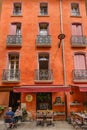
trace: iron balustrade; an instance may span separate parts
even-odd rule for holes
[[[53,72],[54,71],[50,70],[45,69],[47,70],[43,69],[41,70],[35,70],[35,80],[47,80],[45,81],[50,80],[52,81],[53,79]]]
[[[7,45],[21,45],[22,41],[22,35],[8,35],[7,38]]]
[[[17,70],[11,69],[5,69],[4,71],[3,69],[3,73],[2,80],[5,81],[19,81],[20,79],[20,70],[16,69]]]
[[[87,44],[86,40],[86,36],[72,36],[71,39],[72,46],[86,46]]]
[[[37,35],[36,41],[36,45],[39,46],[51,46],[51,36],[49,35]]]
[[[73,79],[76,80],[87,80],[87,70],[81,69],[75,69],[77,70],[73,70]]]

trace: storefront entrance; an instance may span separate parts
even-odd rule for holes
[[[37,93],[36,98],[36,105],[37,103],[36,109],[39,110],[45,110],[49,109],[50,111],[52,108],[52,93]]]
[[[19,93],[14,93],[12,90],[10,93],[9,102],[9,106],[11,106],[13,110],[14,112],[20,104],[20,100],[21,94]]]

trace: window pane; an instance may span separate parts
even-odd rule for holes
[[[40,15],[47,15],[48,13],[48,7],[47,3],[41,3],[40,6]]]
[[[76,3],[72,3],[71,6],[71,14],[74,16],[79,16],[80,14],[79,9],[79,5]]]
[[[20,15],[21,13],[21,3],[15,3],[14,5],[13,14],[16,15]]]

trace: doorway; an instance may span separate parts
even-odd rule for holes
[[[18,76],[19,64],[19,54],[15,53],[10,53],[8,59],[9,57],[8,61],[9,59],[8,69],[9,71],[8,76],[8,80],[18,80]]]
[[[39,80],[48,80],[49,78],[49,54],[47,53],[40,53],[38,59],[39,57],[38,61],[39,59]]]
[[[52,93],[37,93],[36,98],[36,106],[37,104],[36,109],[39,110],[48,110],[46,109],[52,110]]]
[[[10,93],[9,102],[9,106],[13,108],[12,109],[15,113],[15,111],[20,104],[21,93],[14,93],[12,90]]]

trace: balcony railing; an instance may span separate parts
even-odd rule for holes
[[[7,69],[5,70],[3,70],[2,81],[5,82],[19,82],[20,80],[20,72],[17,68],[17,70],[11,69],[12,70]]]
[[[42,70],[35,70],[35,80],[36,82],[40,81],[45,82],[52,82],[53,80],[53,72],[54,71],[50,70],[45,69],[47,70],[44,69]]]
[[[51,47],[51,36],[49,35],[37,35],[36,42],[36,46],[39,47]]]
[[[87,46],[86,37],[84,36],[72,36],[71,38],[71,42],[73,47],[86,47]]]
[[[87,70],[81,69],[82,70],[78,69],[75,69],[77,70],[73,70],[73,81],[78,82],[87,82]]]
[[[7,38],[7,42],[6,40],[7,46],[15,47],[13,46],[19,46],[20,47],[22,43],[22,35],[8,35]]]

